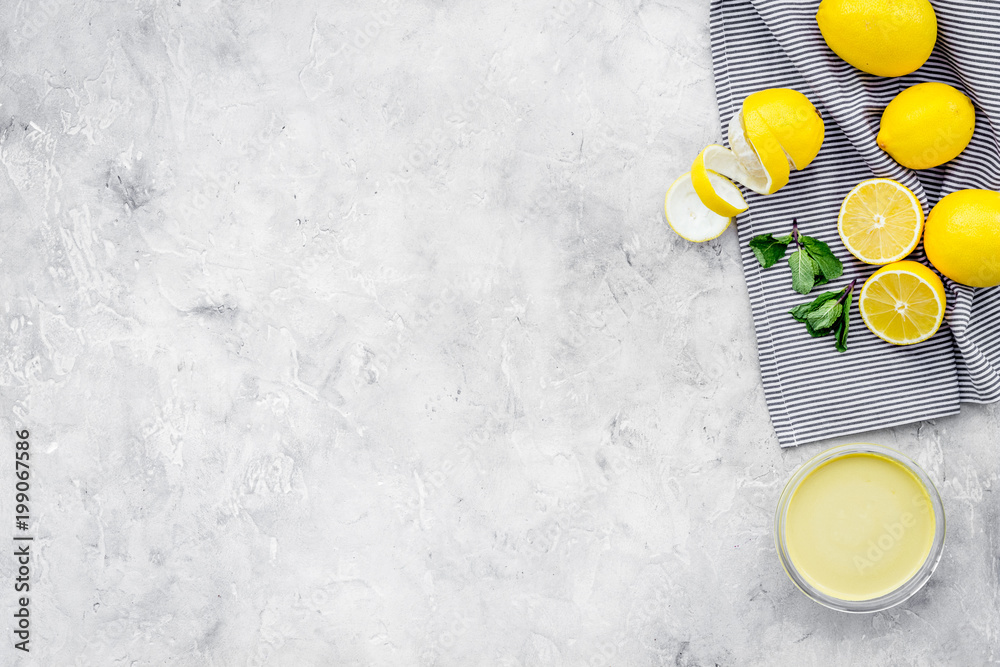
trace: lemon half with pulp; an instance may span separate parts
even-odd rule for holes
[[[860,183],[850,191],[843,201],[838,219],[838,231],[845,246],[860,261],[875,265],[882,265],[901,260],[914,250],[920,239],[924,221],[923,209],[913,192],[903,185],[890,179],[870,179]]]
[[[917,262],[906,260],[887,265],[875,272],[864,284],[858,302],[859,311],[866,326],[879,338],[896,345],[912,345],[926,340],[937,332],[943,320],[946,303],[946,297],[942,281],[931,269]]]

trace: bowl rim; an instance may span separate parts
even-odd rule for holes
[[[944,509],[937,487],[925,471],[911,459],[901,452],[891,448],[870,443],[852,443],[838,446],[822,451],[801,464],[788,480],[779,498],[774,521],[774,542],[783,568],[792,581],[803,593],[816,602],[834,610],[850,613],[869,613],[886,610],[904,602],[914,595],[927,583],[942,558],[946,534],[946,521]],[[929,553],[919,570],[908,580],[892,591],[882,596],[865,600],[845,600],[828,595],[811,585],[796,568],[789,555],[785,543],[785,521],[791,498],[808,475],[824,464],[849,455],[866,453],[880,455],[901,465],[911,472],[924,485],[931,502],[935,519],[935,534]]]

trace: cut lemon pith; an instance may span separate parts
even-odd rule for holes
[[[745,175],[745,181],[733,178],[754,192],[765,195],[770,193],[773,180],[765,168],[755,149],[751,144],[744,130],[741,111],[737,111],[731,118],[728,126],[727,137],[732,157],[741,168]]]
[[[731,178],[743,171],[733,153],[718,145],[710,145],[700,153],[691,167],[691,178],[693,186],[702,203],[713,212],[724,217],[732,217],[748,209],[747,205],[740,191],[727,177]]]
[[[923,228],[924,218],[923,210],[915,195],[905,186],[890,179],[870,179],[859,184],[844,198],[838,220],[838,231],[845,246],[860,261],[875,265],[882,265],[901,260],[912,252],[919,242]]]
[[[875,272],[866,282],[862,288],[858,304],[860,313],[867,327],[879,338],[896,345],[909,345],[925,341],[938,331],[944,317],[946,298],[943,283],[936,273],[922,264],[906,260],[887,265]]]
[[[674,181],[668,190],[665,199],[665,213],[668,224],[679,235],[689,241],[702,242],[714,239],[723,233],[731,224],[731,217],[718,215],[704,206],[698,196],[693,185],[690,172],[687,172]]]
[[[748,112],[744,110],[741,118],[743,131],[754,151],[756,160],[761,164],[768,178],[768,186],[765,194],[772,194],[788,183],[791,168],[790,159],[781,146],[776,136],[770,129],[760,114],[755,111]]]

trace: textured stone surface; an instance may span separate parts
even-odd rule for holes
[[[14,561],[0,558],[0,603],[7,627],[0,663],[31,665],[628,665],[983,664],[1000,659],[997,476],[998,407],[967,407],[961,417],[864,436],[913,455],[940,482],[950,524],[946,555],[928,588],[903,607],[873,616],[847,616],[823,609],[794,590],[773,553],[770,521],[787,475],[822,445],[780,452],[766,414],[735,234],[704,245],[688,245],[665,228],[660,207],[665,188],[705,144],[719,139],[708,40],[708,2],[319,2],[49,2],[0,5],[0,194],[2,198],[0,419],[5,435],[0,522],[13,523],[13,430],[31,429],[33,530],[32,653],[22,657],[11,648]]]

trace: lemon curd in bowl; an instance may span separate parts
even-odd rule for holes
[[[826,450],[803,465],[792,477],[782,493],[775,519],[775,541],[783,566],[794,583],[813,600],[832,608],[853,613],[883,610],[908,599],[926,583],[940,559],[944,544],[945,520],[940,498],[927,474],[901,453],[878,445],[846,445]]]

